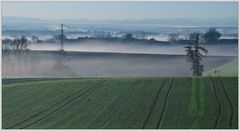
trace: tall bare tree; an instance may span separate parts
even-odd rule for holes
[[[203,53],[207,54],[208,50],[201,46],[200,47],[200,43],[203,43],[201,42],[200,41],[200,34],[198,33],[193,33],[192,35],[191,33],[189,37],[190,41],[190,45],[189,45],[185,47],[185,51],[187,56],[186,61],[190,63],[191,65],[191,69],[193,72],[193,76],[202,76],[202,73],[204,69],[204,65],[201,64],[202,59],[203,55],[202,53]]]

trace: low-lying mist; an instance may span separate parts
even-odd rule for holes
[[[72,43],[65,43],[64,45],[64,49],[65,51],[96,52],[106,52],[127,53],[134,53],[155,54],[178,54],[185,55],[184,47],[187,45],[179,44],[163,44],[159,45],[155,44],[148,44],[150,45],[144,44],[129,43],[125,43],[111,42],[113,43],[107,42],[107,43],[96,41],[98,42],[92,42]],[[238,54],[238,45],[234,44],[216,44],[212,45],[201,45],[204,46],[207,50],[208,48],[208,54],[206,55],[223,56],[237,56]],[[31,44],[29,47],[30,50],[50,50],[55,51],[60,49],[60,44],[45,43],[41,43],[39,44]]]
[[[84,52],[71,52],[49,51],[26,51],[21,54],[17,54],[13,52],[3,55],[2,64],[3,65],[2,72],[3,77],[88,77],[119,76],[184,76],[191,76],[192,74],[189,63],[185,61],[186,56],[182,55],[139,54],[110,53]],[[203,58],[204,69],[208,70],[219,66],[230,61],[237,57],[227,56],[207,56]]]

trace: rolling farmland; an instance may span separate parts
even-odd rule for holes
[[[237,58],[235,59],[231,60],[233,61],[227,62],[227,63],[222,65],[218,67],[216,67],[207,71],[203,73],[203,76],[236,76],[234,77],[238,76],[238,60]],[[218,72],[215,72],[216,71]]]
[[[124,129],[181,129],[196,128],[213,129],[238,128],[238,84],[237,77],[204,77],[200,78],[182,77],[171,78],[157,77],[117,78],[83,78],[75,79],[71,78],[65,79],[3,79],[2,98],[2,125],[4,129],[21,129],[25,128],[30,129],[50,129],[54,128],[61,129]]]

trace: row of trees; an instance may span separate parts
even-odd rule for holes
[[[191,67],[192,72],[193,70],[193,76],[201,76],[204,69],[204,65],[201,64],[203,53],[206,54],[207,54],[208,50],[203,47],[200,44],[204,43],[204,36],[198,33],[194,33],[189,35],[190,43],[189,45],[185,47],[185,51],[187,56],[186,61],[190,63]],[[6,58],[8,58],[8,60],[6,59],[5,61],[9,61],[9,58],[7,57],[9,54],[13,54],[15,56],[13,57],[17,59],[17,68],[18,74],[21,70],[21,63],[23,63],[24,53],[26,53],[28,50],[28,45],[30,42],[25,38],[27,37],[22,36],[22,37],[11,40],[5,41],[4,45],[3,46],[3,59]],[[66,52],[63,50],[59,50],[61,51],[58,51],[55,58],[55,62],[54,69],[56,69],[57,72],[65,72],[65,71],[69,72],[69,68],[66,63],[68,61]],[[34,63],[35,62],[31,62],[30,65]]]
[[[208,32],[205,34],[194,33],[189,35],[190,45],[189,45],[185,47],[185,51],[187,56],[186,60],[191,64],[191,68],[193,71],[193,75],[196,76],[201,76],[204,69],[204,65],[200,64],[203,56],[202,52],[203,53],[207,54],[208,51],[203,47],[199,45],[204,42],[207,43],[211,43],[215,42],[220,38],[221,34],[217,32],[215,28],[210,28]],[[3,57],[7,55],[12,52],[17,59],[18,71],[19,72],[20,72],[21,62],[21,58],[26,51],[28,51],[28,44],[30,43],[25,36],[21,36],[20,38],[17,38],[13,40],[8,39],[4,41],[3,42]],[[66,60],[67,53],[63,50],[59,50],[55,59],[56,59],[55,69],[59,72],[66,70],[68,67],[66,64],[67,58]],[[125,37],[129,39],[133,38],[131,34],[127,34]],[[61,35],[56,35],[56,39],[64,38],[66,38]],[[37,41],[38,39],[36,38],[32,38]]]
[[[7,58],[8,60],[5,61],[11,61],[9,60],[10,58],[10,54],[12,54],[14,58],[15,59],[16,59],[17,68],[17,72],[19,73],[21,69],[21,63],[23,62],[21,62],[24,57],[25,52],[29,51],[28,50],[28,46],[30,43],[30,41],[24,36],[19,37],[21,38],[17,38],[12,40],[8,39],[4,41],[3,42],[2,48],[4,49],[2,51],[3,59]]]
[[[19,75],[34,75],[34,73],[38,72],[37,68],[35,66],[39,65],[39,56],[35,53],[29,49],[29,45],[34,43],[33,39],[32,41],[28,40],[25,36],[21,36],[21,37],[13,39],[7,39],[3,40],[2,50],[3,66],[3,74],[8,75],[8,74]],[[70,69],[67,64],[68,58],[67,59],[67,54],[64,50],[60,50],[51,56],[54,56],[52,57],[54,61],[53,69],[51,71],[52,75],[54,72],[56,75],[67,74],[74,75],[74,74]]]
[[[210,28],[204,35],[204,36],[205,43],[209,43],[212,44],[218,42],[221,36],[221,32],[220,34],[216,29],[217,28]]]
[[[205,34],[201,34],[202,38],[203,37],[202,41],[203,39],[204,43],[211,44],[217,43],[220,39],[221,35],[221,33],[220,33],[215,29],[217,28],[209,28],[209,29]],[[178,34],[169,34],[169,41],[173,43],[174,42],[175,42],[179,40],[190,40],[191,42],[191,38],[188,36],[190,35],[186,36],[182,36],[182,39],[181,37],[180,39]]]
[[[14,51],[21,52],[25,50],[27,50],[28,44],[30,43],[25,36],[21,36],[20,38],[17,38],[13,40],[9,39],[3,40],[3,50],[5,51],[10,50]]]

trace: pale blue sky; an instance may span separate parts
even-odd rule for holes
[[[238,2],[3,2],[3,16],[16,16],[31,17],[50,20],[57,19],[82,19],[80,18],[89,19],[129,19],[127,18],[136,19],[154,19],[177,18],[219,18],[238,17]]]

